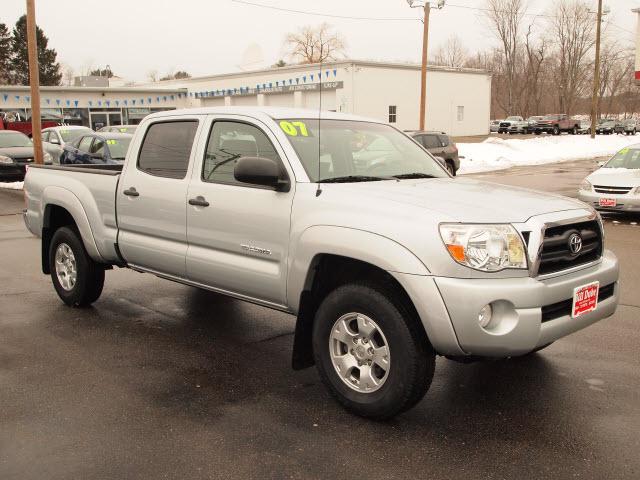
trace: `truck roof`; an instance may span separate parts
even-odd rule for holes
[[[159,118],[186,115],[234,114],[239,115],[246,115],[259,118],[264,117],[277,120],[277,119],[296,118],[315,119],[319,118],[324,119],[364,121],[382,123],[374,119],[348,114],[338,112],[320,111],[316,109],[305,109],[284,107],[236,106],[230,106],[228,107],[211,107],[170,110],[151,114],[148,118]]]

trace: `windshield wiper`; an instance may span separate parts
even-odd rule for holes
[[[357,175],[350,175],[346,176],[342,176],[323,179],[318,182],[321,183],[339,183],[362,182],[374,181],[389,180],[396,180],[396,177],[381,177],[377,176]]]
[[[394,178],[399,179],[413,179],[434,178],[439,178],[434,175],[417,172],[413,172],[415,173],[408,173],[404,174],[394,175]]]

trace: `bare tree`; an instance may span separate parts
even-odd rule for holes
[[[551,15],[551,31],[554,39],[557,43],[557,51],[556,66],[554,75],[557,89],[558,105],[561,113],[573,114],[578,98],[585,93],[588,86],[588,81],[591,77],[591,59],[589,54],[595,42],[594,36],[595,23],[593,14],[589,12],[590,4],[582,0],[566,0],[556,3]]]
[[[528,26],[524,41],[523,69],[522,82],[521,111],[523,115],[528,116],[533,114],[538,115],[542,113],[543,97],[544,92],[545,70],[548,52],[548,45],[544,38],[539,40],[534,39],[532,33],[533,23]]]
[[[159,77],[158,71],[157,69],[153,69],[147,72],[147,78],[149,81],[150,82],[157,82]]]
[[[445,43],[439,46],[434,55],[434,64],[451,67],[462,67],[468,59],[468,52],[457,35],[453,34],[447,39]]]
[[[74,80],[75,76],[76,76],[75,71],[71,65],[64,63],[62,64],[63,78],[63,84],[66,86],[71,86],[74,84]]]
[[[323,23],[315,27],[311,26],[304,26],[294,33],[289,33],[285,39],[285,47],[291,59],[300,63],[317,63],[334,60],[344,55],[346,44],[343,38],[327,23]]]
[[[519,52],[520,44],[520,27],[525,9],[524,0],[487,0],[486,14],[493,31],[500,42],[502,53],[504,58],[503,65],[503,73],[504,78],[507,98],[504,107],[507,113],[512,114],[515,106],[517,56]]]

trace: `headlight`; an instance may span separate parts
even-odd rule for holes
[[[496,225],[464,224],[440,224],[440,235],[450,255],[459,264],[481,271],[494,272],[506,269],[527,269],[526,250],[520,235],[513,226],[500,224]]]
[[[0,163],[4,164],[8,164],[13,163],[13,159],[9,157],[1,155],[0,156]]]
[[[579,189],[579,190],[584,191],[591,191],[592,189],[592,184],[588,181],[586,179],[580,184]]]

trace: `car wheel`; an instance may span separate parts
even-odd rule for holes
[[[422,399],[431,384],[435,366],[435,353],[414,313],[395,293],[393,288],[362,284],[347,284],[336,289],[323,300],[316,314],[313,327],[313,350],[316,363],[321,379],[332,395],[348,410],[360,416],[378,419],[386,419],[409,409]]]
[[[452,163],[447,161],[445,164],[445,166],[448,172],[451,176],[455,176],[456,174],[454,166]]]
[[[64,303],[71,306],[87,306],[96,301],[102,293],[104,282],[104,268],[99,264],[93,261],[86,251],[79,234],[75,229],[68,227],[62,227],[54,233],[49,250],[49,259],[50,273],[55,290]]]
[[[577,135],[578,133],[578,127],[576,126],[574,126],[571,132],[572,135]]]
[[[558,126],[554,126],[553,129],[553,135],[560,135],[560,130]]]

